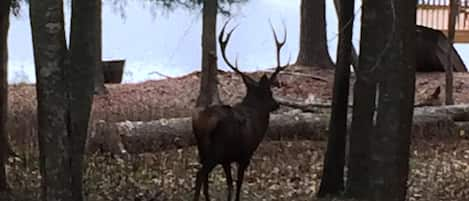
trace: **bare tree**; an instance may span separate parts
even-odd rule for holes
[[[9,19],[11,3],[11,0],[2,0],[0,3],[0,158],[0,192],[8,190],[8,185],[5,166],[7,155],[8,157],[8,149],[9,145],[8,140],[7,129],[6,125],[7,121],[8,95],[7,67],[8,59],[8,43],[7,45],[9,26]]]
[[[327,68],[333,68],[333,63],[328,52],[327,39],[326,29],[325,8],[325,0],[302,0],[301,5],[300,40],[300,48],[297,60],[297,65],[313,66],[317,66]]]
[[[371,143],[369,200],[396,201],[404,201],[406,198],[409,161],[410,138],[412,122],[415,86],[415,70],[416,8],[416,2],[405,0],[388,0],[379,2],[368,1],[371,12],[380,14],[375,17],[370,28],[379,27],[383,33],[361,40],[384,41],[379,43],[385,56],[375,57],[377,61],[382,60],[379,64],[379,89],[378,108],[375,133],[370,136]]]
[[[38,128],[40,155],[40,167],[42,178],[42,201],[61,200],[71,200],[72,191],[70,188],[70,179],[69,174],[70,168],[69,161],[70,163],[68,131],[69,127],[67,120],[68,116],[67,106],[67,90],[64,77],[65,73],[65,62],[67,55],[64,26],[63,0],[32,0],[30,3],[30,12],[33,40],[34,55],[35,59],[37,83],[38,115]]]
[[[104,83],[104,77],[102,61],[102,52],[98,51],[97,55],[98,53],[99,62],[96,67],[95,78],[94,83],[95,81],[95,85],[94,92],[97,94],[102,94],[107,93],[107,90]],[[102,1],[100,0],[96,0],[96,8],[94,13],[89,13],[97,16],[92,17],[96,20],[96,33],[97,31],[96,36],[99,37],[98,40],[97,45],[98,45],[97,49],[100,50],[102,49],[102,25],[101,27],[102,21]]]
[[[65,79],[67,85],[68,101],[68,129],[71,146],[70,158],[72,184],[71,188],[74,201],[83,201],[82,179],[84,170],[83,161],[86,140],[95,84],[96,73],[103,74],[95,71],[101,66],[101,0],[72,0],[72,7],[71,31],[70,44],[71,66],[66,70]]]
[[[218,92],[217,83],[218,83],[217,79],[216,36],[217,8],[218,10],[218,0],[204,0],[203,7],[203,21],[202,44],[202,67],[201,80],[200,91],[198,99],[196,105],[204,107],[213,104],[217,104],[221,103]]]
[[[86,139],[94,85],[94,74],[99,61],[100,51],[98,31],[99,22],[95,13],[100,9],[97,0],[72,0],[71,41],[71,56],[66,48],[64,25],[63,0],[31,0],[30,5],[30,12],[37,82],[38,113],[39,129],[40,166],[42,178],[42,200],[70,200],[79,201],[83,200],[81,185],[82,180],[84,143]]]
[[[453,105],[454,103],[453,90],[453,73],[452,54],[453,54],[452,50],[452,46],[454,41],[455,33],[455,28],[456,18],[458,11],[458,5],[457,0],[450,0],[449,3],[450,9],[448,21],[448,41],[449,43],[447,51],[447,57],[448,65],[445,66],[445,104],[448,105]]]
[[[352,61],[352,40],[353,30],[354,8],[354,0],[340,0],[339,25],[339,38],[337,59],[337,63],[335,72],[332,105],[332,110],[329,127],[329,131],[328,144],[324,164],[323,174],[317,197],[323,197],[329,194],[339,196],[344,189],[344,176],[345,154],[345,147],[347,128],[347,115],[349,91],[350,73],[350,68]]]
[[[358,199],[400,201],[405,200],[407,188],[408,167],[411,127],[414,101],[415,73],[415,22],[416,2],[404,0],[388,0],[384,1],[370,1],[364,2],[363,7],[360,60],[355,87],[353,115],[352,120],[352,132],[350,138],[350,149],[347,191],[350,196]],[[378,94],[378,110],[375,114],[375,99]]]
[[[369,177],[368,173],[369,169],[370,137],[374,128],[375,103],[377,90],[377,80],[376,75],[378,66],[381,64],[377,58],[382,57],[384,44],[386,41],[376,39],[376,37],[388,34],[381,29],[380,22],[375,22],[379,18],[374,13],[378,12],[374,6],[383,2],[367,2],[362,5],[362,25],[359,60],[359,65],[356,69],[356,80],[354,85],[352,121],[351,124],[351,131],[349,139],[349,154],[346,193],[350,196],[359,199],[363,199],[367,197],[369,184]]]

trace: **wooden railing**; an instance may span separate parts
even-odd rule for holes
[[[417,24],[439,30],[443,31],[446,34],[448,28],[449,6],[449,0],[418,0],[417,13]],[[469,43],[469,0],[459,0],[458,7],[458,14],[457,12],[455,31],[456,29],[455,38],[455,42],[462,43]]]

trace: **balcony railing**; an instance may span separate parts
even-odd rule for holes
[[[448,29],[449,5],[449,0],[418,0],[417,13],[417,24],[435,29],[440,30],[446,34]],[[455,43],[469,43],[469,0],[459,0],[456,18],[455,35]]]

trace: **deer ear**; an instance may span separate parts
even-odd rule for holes
[[[265,87],[269,87],[270,85],[270,80],[265,74],[261,77],[260,81],[260,85]]]

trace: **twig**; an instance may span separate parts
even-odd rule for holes
[[[312,78],[312,79],[324,82],[329,82],[328,80],[321,77],[312,75],[311,74],[301,73],[288,71],[284,71],[279,73],[280,74],[284,74],[296,76],[307,77]],[[262,72],[269,72],[271,73],[275,71],[268,69],[270,70],[265,70]]]
[[[296,100],[292,100],[284,97],[275,97],[275,100],[281,105],[293,108],[298,109],[304,112],[309,112],[313,113],[318,112],[318,109],[325,108],[331,108],[333,104],[329,103],[315,103],[311,104]],[[426,104],[416,104],[415,103],[414,108],[427,107],[435,106],[436,105]],[[350,103],[347,107],[351,108],[354,106]]]
[[[161,73],[156,71],[152,71],[154,72],[150,72],[149,75],[153,75],[154,74],[158,75],[167,79],[171,79],[172,77]]]
[[[329,103],[318,103],[310,104],[299,101],[293,100],[288,100],[287,98],[281,97],[275,97],[275,100],[281,105],[282,105],[293,108],[302,110],[304,112],[310,112],[314,113],[319,111],[317,110],[320,108],[331,108],[331,104]]]

